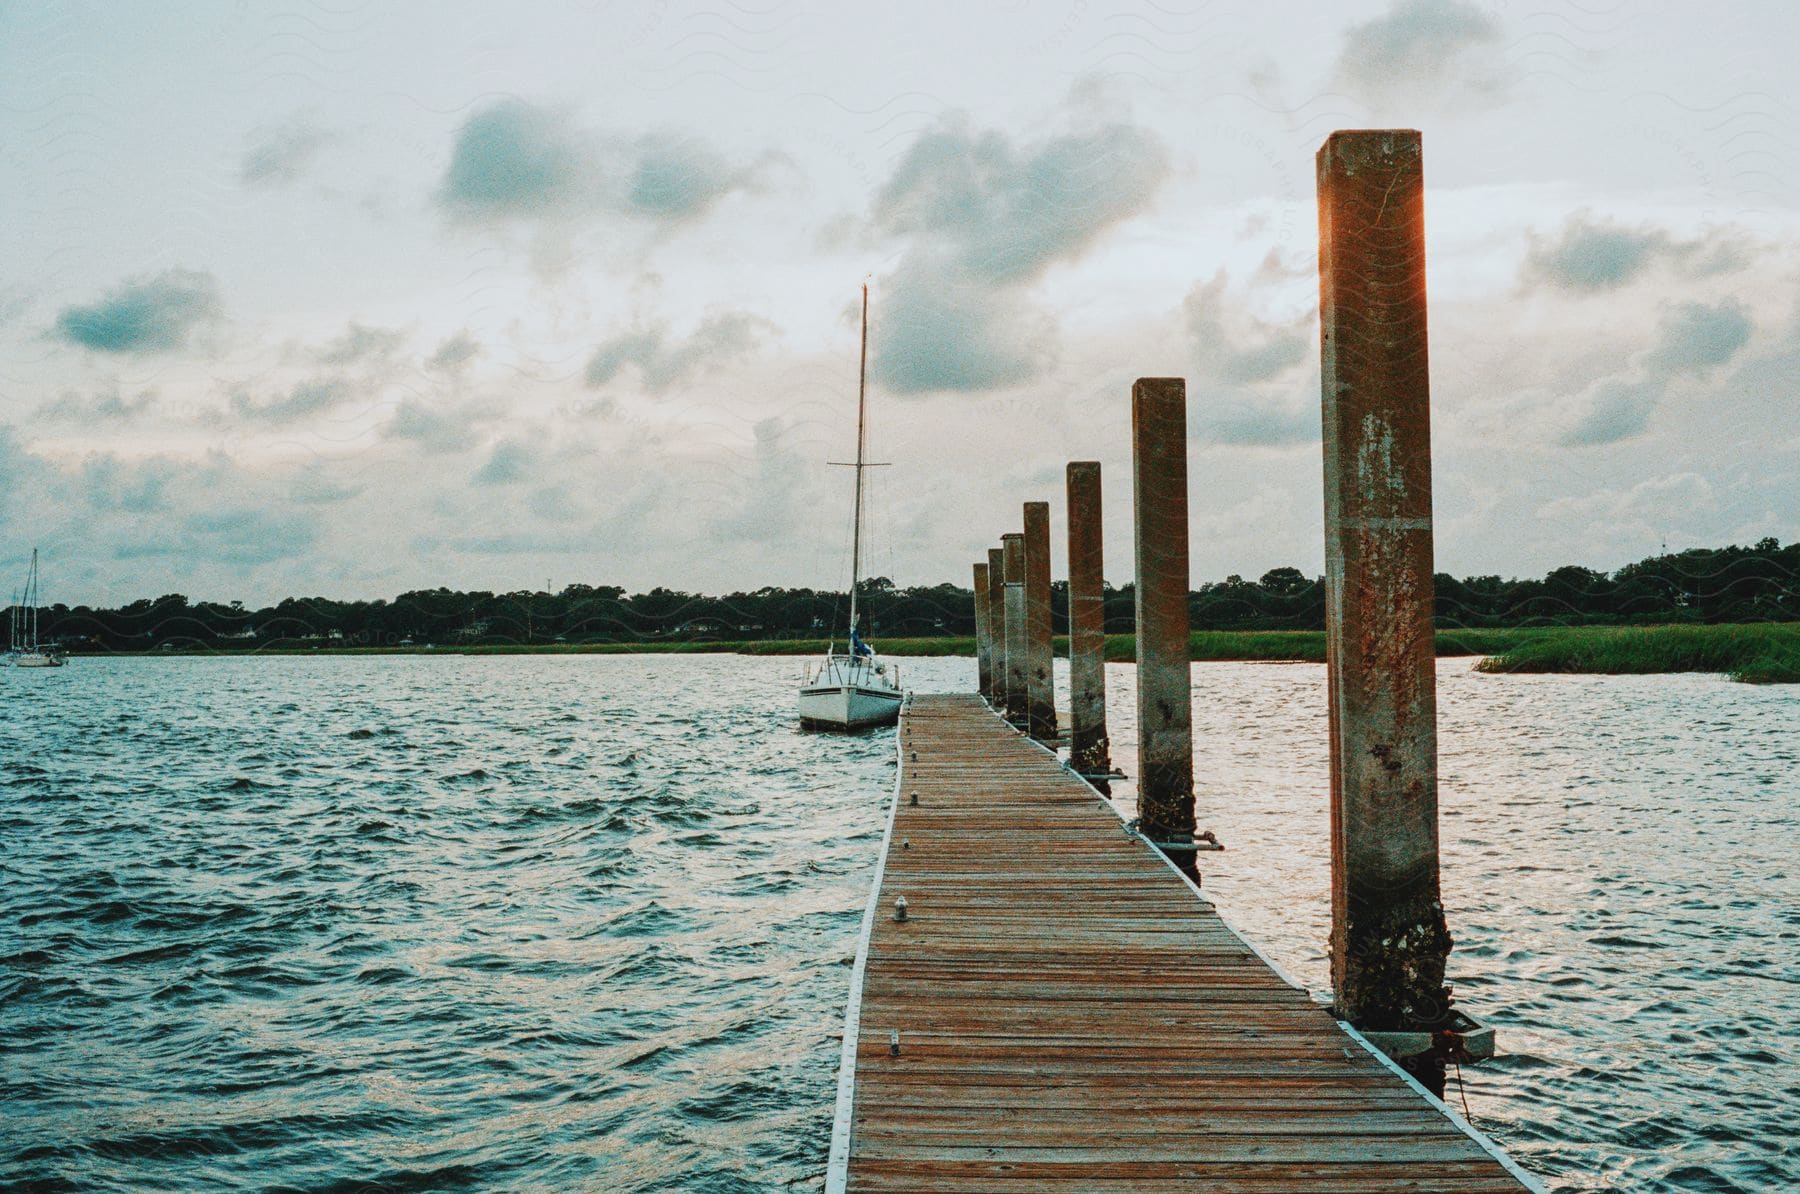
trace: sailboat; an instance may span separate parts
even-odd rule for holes
[[[804,728],[848,730],[895,724],[904,695],[899,685],[898,668],[879,661],[872,646],[861,639],[858,612],[864,496],[864,471],[871,466],[866,460],[866,391],[868,320],[868,286],[862,288],[861,346],[854,493],[851,583],[849,593],[849,624],[845,650],[837,651],[835,635],[823,662],[806,667],[798,697],[798,713]]]
[[[11,642],[14,666],[24,668],[63,667],[64,659],[47,649],[40,647],[38,635],[39,577],[38,549],[34,548],[23,598],[23,606],[16,600],[12,607]]]

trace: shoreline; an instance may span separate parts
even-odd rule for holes
[[[1477,669],[1487,673],[1644,674],[1715,673],[1752,683],[1800,683],[1800,623],[1440,629],[1436,633],[1438,657],[1480,657]],[[695,642],[474,644],[449,646],[316,646],[295,644],[234,648],[197,644],[140,651],[82,652],[70,658],[107,658],[321,656],[641,655],[710,654],[807,657],[822,654],[829,646],[826,639],[802,640],[731,640]],[[1325,662],[1324,631],[1195,631],[1190,633],[1191,662]],[[878,647],[885,657],[974,656],[973,636],[882,639]],[[1133,635],[1109,635],[1105,655],[1110,662],[1131,662],[1135,649]],[[1057,637],[1058,650],[1066,655],[1066,638]]]

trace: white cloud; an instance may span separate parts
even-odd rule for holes
[[[286,424],[328,411],[347,400],[353,393],[349,385],[342,377],[317,377],[303,380],[274,395],[258,397],[248,385],[237,387],[230,396],[230,409],[243,419],[273,424]]]
[[[776,329],[765,319],[740,310],[709,313],[687,337],[673,337],[662,324],[616,334],[598,346],[588,360],[583,373],[587,386],[600,387],[614,381],[628,365],[635,368],[644,391],[658,394],[689,378],[746,360]]]
[[[469,116],[456,133],[451,159],[435,194],[438,205],[455,219],[472,223],[585,219],[604,214],[639,218],[653,223],[676,224],[700,217],[729,193],[752,185],[756,167],[735,165],[697,137],[672,131],[623,135],[585,126],[568,111],[511,98],[488,105]]]
[[[1555,523],[1612,525],[1631,522],[1641,532],[1666,525],[1672,515],[1684,518],[1715,506],[1713,485],[1704,477],[1691,471],[1644,479],[1626,489],[1601,489],[1590,493],[1560,497],[1543,503],[1537,510],[1538,517]]]
[[[1494,51],[1502,38],[1499,23],[1470,0],[1397,0],[1380,16],[1347,28],[1337,62],[1337,78],[1348,91],[1378,106],[1397,106],[1429,99],[1460,98],[1492,99],[1504,89],[1506,80]]]
[[[509,485],[528,480],[538,455],[532,446],[517,438],[508,438],[495,445],[487,460],[474,476],[473,481],[479,485]]]
[[[403,330],[368,326],[352,320],[341,335],[312,351],[311,357],[317,363],[330,366],[342,366],[367,363],[380,364],[389,361],[407,341],[409,335]]]
[[[1310,311],[1286,321],[1264,320],[1253,313],[1246,295],[1227,295],[1227,277],[1222,270],[1206,282],[1197,283],[1182,302],[1193,365],[1189,381],[1191,420],[1199,437],[1210,443],[1255,446],[1279,446],[1317,442],[1321,429],[1315,386],[1307,387],[1300,380],[1301,371],[1317,362],[1313,329],[1317,316]]]
[[[474,437],[467,412],[440,402],[434,403],[417,397],[408,397],[400,402],[393,415],[383,427],[382,434],[385,439],[415,443],[428,453],[438,455],[462,451],[473,445]]]
[[[1747,342],[1754,327],[1746,307],[1734,298],[1715,304],[1685,303],[1667,308],[1660,323],[1657,343],[1624,374],[1601,378],[1578,397],[1575,404],[1576,420],[1562,438],[1569,446],[1595,446],[1615,443],[1642,434],[1673,381],[1681,377],[1702,377],[1731,360]]]
[[[172,351],[186,346],[197,328],[220,321],[224,315],[217,282],[209,272],[172,268],[151,276],[125,280],[91,304],[65,307],[56,319],[56,333],[66,341],[97,352],[116,354],[135,354]]]
[[[99,392],[85,393],[69,390],[38,408],[37,417],[46,421],[67,422],[81,425],[135,421],[153,412],[158,406],[158,396],[154,390],[144,390],[129,396],[115,386]]]
[[[1524,281],[1579,293],[1613,292],[1642,278],[1660,264],[1677,268],[1680,277],[1703,277],[1736,269],[1745,263],[1744,250],[1735,236],[1722,231],[1683,241],[1654,225],[1629,226],[1597,218],[1584,210],[1570,216],[1554,239],[1534,235],[1523,269]]]
[[[466,329],[447,338],[439,344],[424,364],[427,369],[438,372],[457,373],[482,352],[482,345]]]
[[[332,138],[332,132],[296,115],[277,124],[260,127],[251,134],[239,163],[238,180],[248,186],[266,189],[280,188],[296,182],[308,172],[321,150]]]
[[[1054,361],[1055,321],[1025,293],[1052,266],[1080,258],[1111,230],[1147,209],[1168,173],[1167,151],[1149,131],[1128,122],[1077,117],[1061,132],[1023,143],[997,130],[979,130],[959,116],[948,118],[916,137],[875,195],[869,218],[872,232],[905,244],[903,259],[882,281],[883,329],[871,366],[876,381],[898,392],[993,389],[1028,380]]]

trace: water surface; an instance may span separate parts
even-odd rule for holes
[[[305,1189],[743,1190],[816,1188],[824,1167],[847,977],[893,776],[891,730],[852,738],[798,733],[791,712],[796,659],[565,656],[90,660],[54,672],[0,671],[8,754],[0,794],[0,1185],[93,1190]],[[1800,1183],[1787,1138],[1796,1121],[1796,810],[1800,705],[1791,693],[1699,677],[1485,677],[1442,663],[1444,870],[1459,998],[1500,1028],[1503,1059],[1463,1075],[1473,1118],[1557,1189],[1769,1190]],[[1321,667],[1211,664],[1194,668],[1201,817],[1231,848],[1204,859],[1207,885],[1232,921],[1309,987],[1325,987],[1326,835]],[[919,690],[967,687],[967,660],[918,660],[901,665]],[[1130,737],[1131,669],[1109,667],[1116,738]]]
[[[1439,660],[1440,822],[1444,900],[1455,946],[1448,973],[1461,1007],[1498,1028],[1499,1058],[1452,1075],[1446,1097],[1554,1189],[1757,1191],[1800,1189],[1792,1138],[1800,1117],[1800,873],[1800,701],[1793,687],[1739,685],[1715,676],[1491,676],[1473,672],[1468,659]],[[1228,849],[1200,856],[1204,884],[1230,922],[1322,1000],[1329,992],[1329,784],[1323,665],[1197,664],[1194,669],[1197,817]],[[1109,665],[1109,712],[1127,772],[1135,717],[1134,668]]]

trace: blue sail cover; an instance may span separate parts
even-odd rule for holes
[[[852,627],[850,635],[851,652],[853,657],[862,658],[872,657],[874,653],[872,648],[862,640],[856,628]]]

